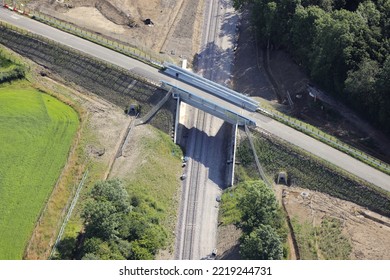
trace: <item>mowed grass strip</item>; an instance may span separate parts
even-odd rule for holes
[[[52,97],[33,88],[26,82],[19,82],[0,87],[0,196],[1,200],[0,209],[0,259],[21,259],[36,222],[66,162],[72,141],[79,124],[78,115],[72,108]]]

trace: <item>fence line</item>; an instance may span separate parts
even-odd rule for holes
[[[88,169],[87,169],[82,178],[78,186],[74,197],[69,208],[66,216],[62,224],[61,228],[59,232],[55,243],[51,251],[51,253],[49,258],[50,260],[53,256],[56,250],[59,243],[62,238],[65,228],[68,222],[71,215],[76,204],[81,190],[83,186],[85,181],[88,174]]]

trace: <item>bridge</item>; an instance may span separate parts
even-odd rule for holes
[[[251,98],[219,84],[207,79],[192,72],[188,71],[173,64],[165,63],[164,66],[165,66],[164,73],[174,77],[184,82],[200,89],[211,94],[227,101],[237,106],[252,112],[255,112],[258,108],[258,102],[257,102]]]
[[[219,107],[220,111],[224,112],[224,116],[232,122],[234,118],[229,118],[230,113],[234,114],[247,120],[248,122],[252,121],[260,128],[319,157],[381,188],[390,191],[390,176],[379,171],[355,159],[348,155],[279,122],[263,115],[258,114],[250,110],[250,107],[245,108],[212,94],[208,91],[199,89],[199,85],[192,84],[188,84],[182,80],[173,78],[172,74],[158,71],[157,69],[119,53],[80,38],[61,31],[33,20],[26,17],[16,15],[4,9],[0,9],[0,19],[7,22],[36,34],[43,36],[58,43],[75,49],[133,72],[157,83],[164,81],[173,85],[174,91],[185,98],[186,92],[192,94],[193,100],[197,96]],[[189,97],[186,102],[191,102]]]
[[[192,106],[204,111],[208,113],[224,120],[234,125],[245,126],[243,125],[252,126],[256,126],[256,122],[244,116],[239,112],[235,110],[225,108],[202,97],[193,92],[190,92],[177,86],[176,86],[169,82],[162,81],[162,87],[167,90],[172,92],[174,98],[179,98],[179,106],[181,101],[182,101]]]
[[[256,126],[256,122],[242,114],[242,109],[253,112],[255,112],[258,107],[258,103],[252,99],[230,89],[202,77],[196,74],[181,68],[175,65],[166,63],[165,65],[164,73],[173,77],[212,95],[218,98],[220,98],[233,105],[233,107],[228,108],[223,106],[220,102],[216,102],[210,101],[210,99],[196,93],[196,91],[192,89],[185,89],[176,85],[172,82],[162,81],[162,86],[164,89],[172,91],[174,97],[179,99],[178,105],[180,105],[180,100],[190,105],[222,119],[230,124],[242,126]]]

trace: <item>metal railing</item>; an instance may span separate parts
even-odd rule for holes
[[[71,203],[67,212],[67,214],[63,222],[54,245],[51,251],[49,259],[53,257],[58,245],[61,240],[67,224],[69,220],[75,206],[77,202],[82,188],[88,175],[88,169],[87,169],[84,174],[76,190],[76,192]]]

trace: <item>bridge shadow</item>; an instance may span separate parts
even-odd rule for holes
[[[177,142],[182,148],[186,156],[195,162],[197,162],[204,166],[208,169],[208,179],[224,189],[228,186],[229,182],[228,174],[230,174],[229,170],[231,169],[233,150],[232,151],[231,139],[233,126],[225,121],[216,134],[211,136],[204,132],[194,127],[188,128],[180,123],[178,127]],[[189,174],[188,170],[184,170],[184,173]],[[196,138],[200,141],[195,142]]]

